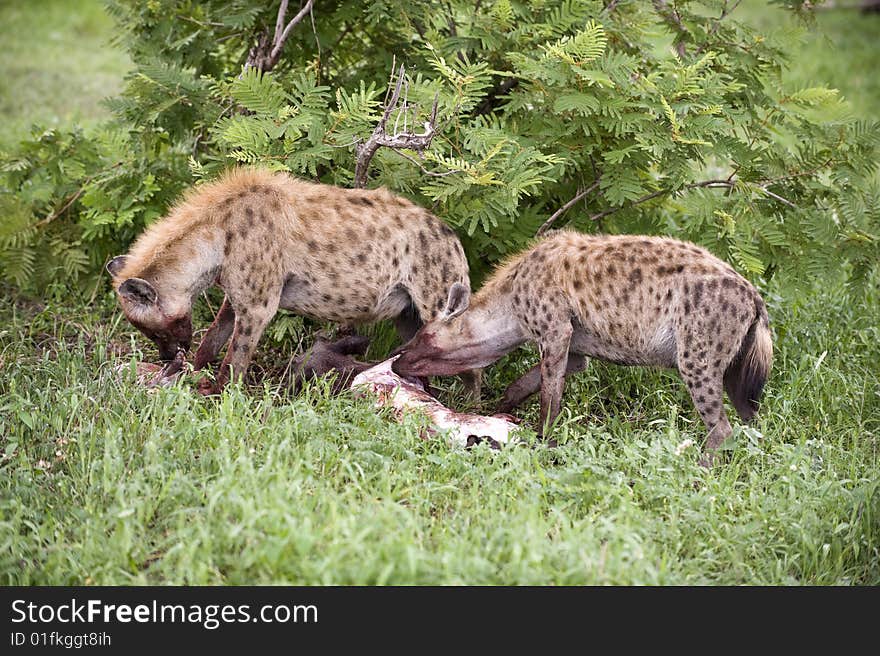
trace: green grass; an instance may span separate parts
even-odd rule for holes
[[[738,430],[721,464],[709,472],[696,465],[704,431],[677,376],[667,372],[595,364],[568,383],[555,451],[528,445],[501,451],[452,449],[439,439],[421,440],[417,419],[399,424],[365,400],[333,396],[320,384],[295,397],[271,374],[263,384],[230,388],[220,399],[204,400],[187,385],[150,392],[113,373],[118,365],[156,356],[122,319],[110,298],[38,304],[0,294],[0,584],[356,583],[880,584],[880,302],[876,277],[866,296],[853,299],[832,284],[797,297],[771,289],[766,293],[776,339],[776,361],[758,423]],[[94,2],[0,3],[4,83],[0,88],[0,145],[35,121],[99,123],[106,116],[97,101],[118,89],[128,60],[105,45],[113,27]],[[879,19],[848,12],[823,12],[792,60],[788,75],[793,87],[823,82],[839,88],[861,115],[876,116],[880,107],[880,83],[873,73]],[[536,356],[520,351],[487,371],[487,406]],[[754,0],[742,4],[744,15],[771,28],[790,28],[794,21]],[[283,365],[290,353],[262,347],[261,365],[268,371]],[[445,402],[460,404],[459,384],[446,381]],[[522,415],[533,423],[538,411],[533,403]],[[388,333],[379,329],[377,342],[388,345]]]
[[[104,11],[100,0],[42,0],[30,2],[2,0],[0,4],[0,34],[3,46],[0,50],[0,68],[3,72],[0,87],[0,145],[23,138],[32,124],[36,123],[46,127],[66,127],[76,123],[90,127],[109,117],[109,113],[101,104],[102,100],[121,91],[123,75],[129,70],[131,62],[123,51],[108,44],[114,30],[113,21]]]
[[[6,436],[0,478],[0,582],[16,584],[263,583],[682,584],[880,584],[880,367],[880,300],[875,290],[859,305],[833,289],[796,302],[769,297],[778,339],[776,365],[757,426],[739,430],[722,464],[708,472],[697,465],[698,447],[680,448],[688,439],[700,445],[705,434],[677,376],[664,372],[596,365],[567,386],[558,450],[523,445],[496,453],[483,446],[467,451],[447,447],[441,439],[421,440],[416,419],[399,424],[365,400],[331,396],[321,384],[296,398],[275,382],[227,390],[219,400],[203,400],[187,385],[151,392],[113,374],[116,366],[155,355],[127,350],[142,343],[111,310],[107,316],[50,306],[40,311],[4,303],[0,341],[0,431]],[[488,381],[490,398],[530,359],[519,357],[492,369]]]
[[[815,23],[805,23],[777,6],[770,7],[764,0],[745,0],[735,15],[766,33],[772,34],[779,33],[798,36],[799,43],[786,66],[785,80],[794,90],[820,84],[838,89],[843,97],[849,101],[855,114],[874,119],[880,107],[880,75],[877,70],[878,40],[880,36],[880,13],[863,14],[853,9],[822,10],[815,13]]]

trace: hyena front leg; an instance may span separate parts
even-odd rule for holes
[[[573,330],[569,321],[550,327],[537,339],[541,358],[540,368],[541,374],[541,394],[540,427],[541,434],[546,436],[560,411],[569,346]]]
[[[279,305],[281,289],[280,285],[262,292],[261,298],[249,300],[247,304],[231,299],[235,312],[234,327],[230,344],[225,357],[218,371],[214,384],[209,386],[203,384],[199,391],[204,394],[218,394],[233,376],[238,380],[242,379],[252,358],[258,342],[269,322],[276,313]]]
[[[508,387],[501,402],[495,412],[507,414],[518,407],[541,388],[541,365],[537,364]],[[565,376],[581,371],[586,367],[587,359],[584,355],[569,352],[565,372]]]
[[[205,334],[195,355],[194,367],[197,371],[203,369],[206,365],[215,361],[220,351],[228,340],[233,331],[235,319],[235,313],[227,296],[223,302],[212,324]]]

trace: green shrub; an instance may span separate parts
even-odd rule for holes
[[[42,273],[48,278],[98,272],[95,263],[113,247],[123,247],[142,225],[161,213],[179,188],[236,164],[262,165],[341,186],[353,184],[357,145],[369,136],[381,115],[394,61],[406,64],[404,99],[387,124],[420,131],[437,97],[437,135],[423,155],[381,148],[370,165],[370,185],[386,185],[433,209],[459,231],[478,277],[493,262],[522,247],[561,206],[583,196],[553,223],[586,231],[659,233],[691,239],[706,245],[753,278],[782,276],[793,282],[812,281],[838,271],[860,282],[877,261],[880,241],[880,194],[875,181],[879,124],[857,120],[835,90],[824,87],[786,88],[781,75],[787,48],[737,21],[732,4],[718,0],[659,2],[550,1],[474,3],[388,0],[320,3],[291,32],[271,73],[246,65],[253,45],[275,28],[277,5],[230,0],[200,2],[114,0],[109,5],[136,66],[121,97],[110,102],[126,132],[88,144],[78,134],[35,137],[3,160],[5,221],[0,236],[0,272],[21,286],[37,277],[35,262],[48,252],[57,263]],[[77,193],[76,201],[47,223]]]

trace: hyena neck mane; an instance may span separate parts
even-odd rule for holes
[[[125,267],[119,272],[114,281],[117,286],[129,278],[140,278],[146,280],[155,288],[164,311],[170,315],[183,314],[191,308],[193,299],[214,282],[221,268],[223,261],[222,233],[209,223],[190,224],[187,232],[182,232],[173,219],[180,219],[172,214],[149,229],[133,246],[126,259]]]

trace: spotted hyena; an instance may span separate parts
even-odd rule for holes
[[[498,411],[507,412],[541,389],[541,428],[546,431],[559,413],[565,375],[584,369],[587,356],[625,365],[641,365],[677,368],[709,432],[706,445],[707,459],[732,432],[721,400],[725,388],[739,415],[746,421],[754,416],[772,361],[772,345],[765,305],[755,288],[728,265],[694,244],[658,237],[630,236],[590,236],[571,231],[560,231],[540,241],[496,270],[470,304],[466,293],[450,298],[447,315],[423,327],[403,350],[393,369],[404,375],[442,375],[487,365],[525,342],[537,343],[542,361],[508,389]]]
[[[213,384],[204,381],[200,389],[207,394],[221,390],[233,371],[236,376],[244,375],[264,328],[280,307],[316,319],[355,324],[394,319],[402,339],[409,339],[423,322],[441,317],[450,289],[469,291],[468,265],[461,245],[453,230],[430,212],[384,189],[353,190],[299,180],[285,174],[241,168],[212,183],[194,188],[169,214],[143,233],[127,254],[114,259],[107,265],[124,312],[131,323],[156,343],[163,359],[173,358],[179,349],[189,349],[192,335],[191,309],[194,298],[210,285],[219,285],[227,297],[200,345],[194,363],[197,370],[214,361],[231,334],[231,343]]]

